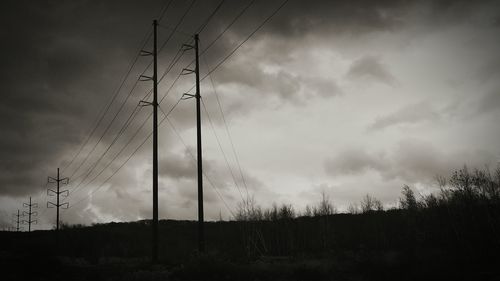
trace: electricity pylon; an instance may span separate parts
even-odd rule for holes
[[[28,211],[23,211],[23,216],[26,215],[28,215],[28,220],[23,220],[24,225],[25,224],[28,224],[28,232],[32,231],[31,230],[31,225],[32,223],[36,224],[37,222],[37,220],[32,220],[32,216],[36,216],[39,214],[35,211],[32,211],[32,208],[38,208],[38,204],[36,203],[32,203],[31,196],[29,199],[29,203],[23,203],[23,206],[28,208]]]

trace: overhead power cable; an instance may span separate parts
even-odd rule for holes
[[[266,21],[258,27],[257,30],[252,33],[249,37],[251,37],[260,27],[264,25],[265,22],[267,22],[268,19],[278,12],[276,10]],[[174,82],[162,99],[166,98],[175,81]],[[239,16],[241,16],[242,13],[240,13],[230,25],[232,25]],[[215,68],[210,71],[213,71],[223,63],[224,62],[217,64],[216,68]],[[249,39],[248,37],[245,41],[240,44],[237,48],[238,48],[245,42]],[[247,5],[244,9],[243,11],[247,9],[250,5]],[[232,55],[235,51],[234,49],[233,52],[230,53],[228,57]],[[283,4],[279,7],[281,8],[284,4]],[[253,1],[249,3],[253,3]],[[219,37],[216,38],[220,38],[220,35]],[[193,0],[192,4],[194,2]],[[189,6],[192,7],[192,5]],[[165,45],[164,43],[163,47]],[[166,73],[165,71],[164,75]],[[205,75],[204,79],[206,77]],[[189,7],[188,10],[190,9]],[[178,77],[176,80],[177,81]],[[287,2],[286,0],[285,2]],[[227,57],[226,58],[227,60]]]
[[[227,203],[220,192],[217,187],[204,171],[203,170],[203,175],[204,177],[209,183],[212,188],[216,193],[223,203],[226,208],[233,218],[235,218],[235,214],[234,212]],[[192,162],[192,163],[197,164],[196,159],[193,153],[192,152],[186,144],[186,143],[174,125],[168,117],[165,118],[178,138],[183,145],[185,149],[188,153]]]
[[[166,13],[171,4],[172,4],[173,0],[171,0],[167,2],[164,7],[160,13],[160,16],[158,18],[158,22],[162,22],[161,21]]]
[[[245,43],[256,33],[274,16],[280,11],[289,0],[285,0],[270,14],[267,18],[242,41],[227,55],[212,69],[207,72],[200,80],[200,82],[202,81],[221,66],[223,64]],[[194,85],[186,92],[190,92],[194,89],[195,85]]]
[[[219,2],[219,3],[209,16],[207,18],[202,25],[196,32],[198,34],[202,32],[206,27],[211,19],[214,17],[217,12],[221,7],[225,1],[226,0],[223,0]]]
[[[70,176],[71,179],[74,175],[83,165],[88,159],[90,155],[94,152],[98,145],[100,143],[104,136],[111,127],[114,121],[125,105],[127,100],[129,99],[139,80],[137,79],[125,100],[121,105],[119,109],[114,116],[99,139],[77,168]],[[168,37],[160,48],[160,53],[163,48],[169,41],[177,28],[182,22],[186,16],[193,6],[196,1],[197,0],[193,0],[177,24],[174,30]],[[151,61],[146,68],[141,75],[143,75],[151,65]],[[140,51],[134,62],[134,65],[141,53]],[[141,49],[141,50],[145,48],[145,43]],[[92,167],[88,169],[93,169]],[[148,40],[147,39],[146,44]]]
[[[204,100],[202,98],[202,104],[206,115],[210,125],[210,127],[214,135],[220,151],[223,156],[223,158],[229,171],[236,188],[243,202],[244,198],[239,186],[237,182],[232,169],[230,165],[225,152],[224,151],[218,135],[217,135],[214,124],[213,123],[209,113],[206,107]]]
[[[225,130],[229,140],[235,160],[236,163],[238,167],[240,175],[243,185],[245,188],[247,199],[247,201],[249,197],[248,188],[246,182],[236,150],[232,136],[230,132],[228,123],[225,117],[225,116],[215,85],[213,78],[213,75],[209,75],[210,80],[213,91],[216,98],[217,104],[224,124]],[[205,57],[205,62],[208,69],[210,69],[210,67]]]
[[[133,58],[129,64],[128,68],[117,89],[113,95],[111,99],[101,112],[98,116],[97,121],[87,137],[69,163],[65,165],[62,169],[63,174],[67,168],[71,165],[80,154],[91,138],[99,126],[123,87],[133,68],[137,62],[140,55],[139,51]],[[141,44],[141,49],[143,49],[151,37],[153,31],[149,31],[145,36]]]
[[[74,203],[73,203],[72,207],[76,206],[77,205],[85,200],[96,192],[114,176],[132,157],[146,142],[152,135],[152,130],[143,141],[136,148],[128,158],[103,182],[92,191],[85,197],[81,199]],[[179,101],[169,110],[169,114],[172,113],[181,100],[180,98]],[[142,128],[143,126],[141,126],[130,140],[125,147],[126,147]],[[158,126],[163,123],[163,122],[166,118],[166,116],[159,122]],[[148,120],[150,116],[144,120],[146,121]],[[119,154],[116,154],[118,155],[124,150],[122,149]],[[143,125],[146,123],[144,121]],[[115,160],[117,156],[116,155],[115,158],[114,157]],[[112,163],[113,161],[109,162]]]

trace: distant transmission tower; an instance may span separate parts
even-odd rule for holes
[[[60,230],[59,229],[59,221],[60,223],[59,214],[59,208],[61,207],[66,210],[69,206],[69,202],[64,203],[60,203],[60,196],[61,194],[66,197],[69,195],[69,191],[65,190],[61,191],[60,189],[60,185],[63,184],[68,184],[69,180],[68,178],[60,178],[59,168],[57,168],[57,177],[55,178],[52,177],[48,177],[48,183],[56,183],[56,190],[48,189],[47,191],[47,195],[52,196],[56,196],[56,203],[51,202],[47,202],[47,208],[56,208],[56,231]]]
[[[31,196],[29,199],[29,203],[23,203],[23,206],[28,208],[28,211],[23,211],[23,215],[28,215],[28,220],[23,220],[24,225],[25,224],[28,224],[28,232],[32,231],[31,230],[31,225],[32,223],[36,224],[37,222],[37,220],[36,219],[32,220],[32,216],[36,216],[39,214],[35,211],[32,211],[33,208],[38,208],[38,204],[36,203],[32,203]]]
[[[16,217],[15,224],[16,222],[16,232],[19,232],[20,230],[20,225],[21,221],[20,218],[22,217],[22,213],[21,215],[19,208],[17,211],[17,214],[13,214],[14,217]]]

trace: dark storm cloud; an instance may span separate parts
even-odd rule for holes
[[[60,155],[66,152],[73,153],[102,107],[102,103],[107,102],[114,87],[143,32],[148,29],[147,20],[157,12],[143,6],[136,7],[130,2],[96,2],[91,5],[86,1],[9,1],[4,4],[1,14],[3,43],[2,48],[1,88],[2,100],[0,107],[2,139],[0,148],[2,173],[1,177],[2,193],[21,195],[40,189],[40,183],[49,173],[53,174]],[[151,4],[161,5],[159,1]]]
[[[0,104],[0,170],[0,193],[4,195],[23,196],[39,191],[47,175],[53,176],[58,165],[69,161],[89,132],[102,108],[110,99],[144,35],[150,28],[151,19],[157,16],[165,1],[6,1],[0,12],[2,44],[1,50],[0,91],[2,100]],[[262,61],[272,66],[281,66],[291,60],[290,51],[294,48],[306,48],[322,38],[335,38],[339,35],[355,37],[371,33],[397,31],[405,28],[411,20],[421,20],[430,26],[466,21],[476,9],[490,5],[490,2],[456,1],[296,1],[292,0],[246,44],[254,47],[253,57],[249,50],[241,49],[215,73],[222,93],[238,92],[234,85],[252,88],[255,93],[268,95],[281,101],[301,102],[310,96],[322,98],[336,96],[342,92],[338,78],[327,74],[323,77],[300,75],[284,70],[268,71],[257,61]],[[281,1],[257,1],[250,9],[206,55],[211,67],[241,42]],[[352,64],[349,76],[355,78],[370,77],[391,85],[398,78],[379,59],[368,54]],[[132,210],[120,209],[120,218],[137,213],[145,217],[148,209],[134,198],[134,192],[143,192],[142,183],[133,183],[138,190],[120,190],[95,201],[103,213],[113,213],[112,207],[105,208],[106,203],[118,198],[137,207]],[[202,47],[212,40],[248,1],[226,1],[217,15],[202,34]],[[184,185],[192,185],[192,165],[184,155],[162,161],[162,176],[189,182]],[[364,153],[355,156],[344,155],[347,163],[339,169],[345,172],[354,173],[373,168],[381,171],[389,169],[384,165],[380,166],[378,157]],[[184,32],[192,33],[219,1],[197,1],[181,27]],[[174,26],[191,2],[175,0],[162,23],[166,27]],[[173,118],[187,130],[193,126],[192,104],[185,103]],[[254,105],[233,94],[228,107],[229,112],[249,112]],[[134,71],[111,110],[116,112],[128,89],[147,63],[146,58],[141,58],[139,68]],[[169,58],[186,38],[176,34],[175,39],[161,55],[160,65],[165,68]],[[90,160],[90,164],[101,155],[120,127],[115,123]],[[400,121],[412,123],[419,116],[385,116],[385,127]],[[118,175],[114,186],[126,186],[134,174],[132,168],[126,175]],[[141,84],[138,91],[128,103],[125,112],[130,111],[147,87]],[[229,175],[224,175],[217,183],[225,192],[231,187]],[[192,76],[190,81],[175,89],[178,95],[192,84]],[[102,125],[89,143],[94,144],[104,129]],[[121,125],[127,117],[123,111],[116,122]],[[166,38],[168,28],[161,28],[161,42]],[[487,105],[496,100],[494,95],[484,99]],[[336,170],[338,166],[332,162],[328,171]],[[103,123],[107,124],[113,116],[107,115]],[[290,44],[290,39],[298,39],[296,44]],[[406,166],[421,169],[418,164]],[[255,186],[263,186],[255,178]],[[132,133],[127,131],[124,137],[130,137]],[[145,117],[143,108],[139,119]],[[215,107],[209,107],[210,112],[214,112]],[[168,84],[159,92],[164,93]],[[410,160],[397,160],[406,163]]]
[[[478,11],[498,8],[499,4],[495,1],[469,1],[465,0],[457,1],[441,0],[443,1],[393,0],[374,1],[354,0],[335,0],[331,1],[290,1],[283,9],[282,14],[271,21],[263,32],[275,36],[290,38],[314,34],[322,36],[329,35],[349,34],[354,36],[369,33],[383,31],[391,32],[400,30],[405,28],[415,20],[419,20],[423,23],[432,26],[446,25],[467,22]],[[262,18],[266,15],[262,11],[269,10],[270,5],[261,3],[266,7],[253,10],[252,18]],[[280,4],[274,3],[275,7]]]

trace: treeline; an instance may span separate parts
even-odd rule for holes
[[[416,211],[414,210],[455,205],[467,205],[471,206],[482,205],[492,205],[500,203],[500,165],[492,172],[488,169],[475,169],[471,172],[465,165],[463,168],[456,171],[448,178],[441,176],[436,176],[436,182],[439,186],[441,192],[422,195],[417,199],[413,190],[407,184],[402,187],[401,197],[396,207],[386,209],[380,200],[369,194],[366,194],[359,203],[351,203],[347,209],[347,214],[358,214],[376,211],[393,210],[399,209]],[[239,204],[235,217],[236,221],[273,221],[290,218],[323,216],[337,214],[338,210],[325,192],[322,192],[321,199],[318,204],[313,206],[307,205],[302,212],[296,211],[291,204],[283,204],[279,206],[275,203],[269,208],[261,208],[252,197],[248,198]]]
[[[261,260],[306,260],[323,259],[334,261],[341,269],[357,263],[356,271],[361,268],[386,268],[388,272],[392,272],[393,267],[404,268],[410,267],[421,273],[448,270],[482,270],[500,262],[498,255],[500,248],[500,167],[491,173],[486,169],[472,171],[464,167],[447,178],[438,177],[440,190],[437,194],[416,195],[409,186],[402,187],[401,197],[397,208],[386,209],[379,200],[367,194],[360,203],[351,205],[346,213],[338,213],[331,200],[324,194],[318,203],[298,212],[290,204],[276,205],[266,209],[260,208],[252,198],[241,204],[235,221],[207,222],[205,231],[208,254],[224,260],[239,262]],[[66,226],[59,234],[59,251],[56,252],[55,236],[53,231],[35,231],[31,233],[0,232],[1,253],[27,254],[36,256],[55,255],[79,258],[92,263],[99,263],[108,259],[131,259],[148,260],[151,250],[151,229],[149,220],[136,222],[100,224],[88,227],[80,226]],[[161,220],[160,225],[160,258],[164,263],[179,264],[191,260],[197,249],[197,223],[192,221]]]
[[[359,258],[371,256],[387,257],[391,255],[410,260],[424,257],[451,260],[459,258],[460,262],[498,260],[497,254],[500,249],[500,166],[491,172],[487,169],[470,170],[466,167],[454,172],[449,178],[437,177],[440,189],[439,193],[417,196],[409,186],[403,186],[398,206],[385,210],[381,202],[372,196],[366,195],[359,204],[353,204],[348,208],[348,212],[339,214],[329,198],[324,193],[318,205],[306,207],[304,211],[298,212],[290,205],[274,205],[268,209],[261,209],[252,199],[241,204],[236,219],[245,223],[240,225],[244,234],[244,245],[249,256],[332,256],[349,253]]]

